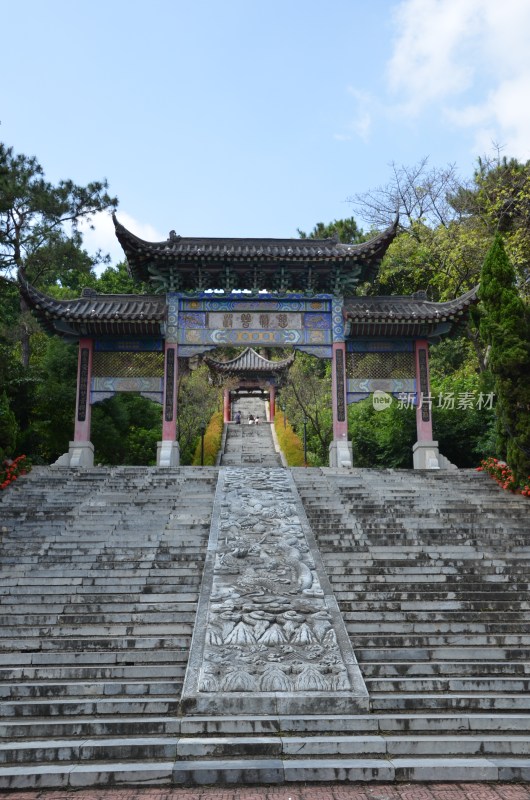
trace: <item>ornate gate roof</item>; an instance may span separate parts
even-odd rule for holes
[[[172,231],[166,241],[150,242],[141,239],[129,231],[113,216],[117,237],[124,250],[132,277],[142,281],[151,282],[158,291],[189,291],[213,289],[241,289],[279,291],[293,291],[342,295],[352,295],[358,281],[374,280],[384,254],[397,233],[398,218],[384,231],[370,240],[356,245],[341,244],[337,238],[320,239],[224,238],[183,237]]]

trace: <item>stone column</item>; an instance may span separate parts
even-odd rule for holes
[[[276,393],[275,386],[271,384],[269,388],[269,420],[273,424],[275,415],[275,395]]]
[[[351,446],[348,442],[347,415],[346,374],[346,347],[345,342],[334,342],[332,350],[332,405],[333,427],[333,441],[330,446],[330,466],[339,467],[352,467]]]
[[[431,400],[428,357],[429,345],[428,341],[424,339],[417,339],[415,343],[416,398],[416,413],[417,441],[413,447],[413,463],[415,469],[439,469],[439,458],[438,443],[433,441]]]
[[[225,388],[223,392],[223,418],[225,424],[231,421],[231,403],[230,392],[228,388]]]
[[[90,440],[91,428],[91,400],[90,396],[94,342],[92,338],[84,337],[79,339],[77,383],[74,431],[74,440],[69,442],[69,451],[58,458],[55,464],[59,466],[80,467],[92,467],[94,463],[94,447]]]
[[[157,454],[157,465],[163,467],[173,467],[179,465],[179,446],[176,440],[177,425],[178,347],[176,343],[165,342],[165,350],[163,409],[162,441],[158,443]]]
[[[77,382],[76,404],[74,434],[74,442],[89,442],[91,429],[91,409],[90,394],[92,370],[93,352],[93,340],[89,338],[81,338],[79,342]]]

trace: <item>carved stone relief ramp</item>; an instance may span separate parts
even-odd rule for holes
[[[355,713],[368,710],[368,694],[300,499],[290,472],[282,469],[223,468],[220,472],[213,511],[210,536],[192,645],[183,689],[181,706],[184,714],[248,714]]]

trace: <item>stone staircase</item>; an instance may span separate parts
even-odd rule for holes
[[[56,787],[329,781],[509,781],[530,779],[530,642],[529,609],[530,507],[527,500],[502,493],[488,477],[473,473],[307,469],[292,471],[369,693],[370,710],[359,714],[311,712],[295,714],[247,713],[183,714],[179,701],[190,646],[218,470],[213,468],[156,469],[144,467],[83,470],[37,469],[0,496],[1,557],[0,562],[0,789]],[[266,426],[229,425],[230,429],[266,431]]]
[[[280,456],[275,452],[270,423],[261,418],[259,425],[250,425],[242,420],[242,424],[228,423],[226,427],[226,438],[224,451],[221,457],[221,466],[243,466],[268,468],[281,466]]]
[[[80,470],[38,468],[3,494],[0,504],[1,547],[0,620],[0,788],[65,785],[75,765],[76,777],[70,776],[70,785],[96,782],[103,763],[131,762],[133,774],[139,765],[175,757],[175,734],[179,731],[178,704],[191,641],[209,529],[210,517],[218,470],[211,468],[160,470],[145,467]]]

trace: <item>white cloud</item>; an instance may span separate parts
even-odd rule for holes
[[[333,138],[338,141],[349,141],[353,139],[354,135],[368,143],[372,129],[373,108],[374,102],[373,98],[368,93],[351,86],[349,86],[346,91],[355,99],[357,107],[355,117],[347,124],[346,128],[348,132],[338,133],[334,134]]]
[[[113,222],[110,214],[106,212],[100,212],[94,216],[91,223],[94,228],[92,231],[86,223],[81,223],[79,228],[83,236],[84,248],[93,255],[98,249],[104,254],[110,254],[112,264],[116,264],[125,259],[123,251],[116,237]],[[148,241],[161,241],[167,238],[152,226],[148,224],[141,223],[125,212],[120,211],[117,215],[120,222],[129,230],[137,236]]]
[[[504,146],[508,155],[523,159],[530,158],[530,47],[530,2],[524,0],[402,0],[395,12],[396,37],[393,54],[388,65],[388,81],[401,112],[407,115],[418,115],[428,110],[433,113],[434,104],[438,104],[441,116],[456,125],[473,131],[478,152],[483,152],[486,139],[490,150],[492,140]]]

